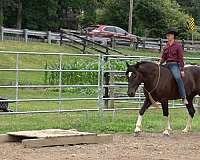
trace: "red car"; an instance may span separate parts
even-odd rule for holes
[[[88,33],[89,37],[93,37],[95,41],[98,41],[102,43],[105,43],[106,40],[109,43],[111,40],[111,38],[114,38],[117,44],[127,44],[129,45],[133,43],[131,42],[136,42],[137,40],[137,36],[132,34],[130,34],[126,31],[120,28],[121,27],[114,26],[102,25],[99,25],[95,26],[91,26],[87,28],[86,27],[87,35]]]

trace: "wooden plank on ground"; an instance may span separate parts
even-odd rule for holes
[[[112,142],[112,136],[110,135],[97,135],[99,136],[93,135],[86,135],[84,136],[74,136],[58,137],[48,138],[30,139],[26,139],[22,140],[22,145],[23,143],[24,147],[30,148],[35,147],[55,146],[63,145],[67,145],[72,144],[70,145],[81,144],[90,144],[103,143],[107,143]]]
[[[0,134],[0,143],[13,142],[14,142],[18,140],[14,137],[6,134]]]
[[[97,143],[100,144],[106,144],[114,142],[113,141],[113,136],[109,134],[101,134],[96,136],[97,140]]]
[[[25,148],[26,147],[39,147],[50,146],[67,145],[71,144],[72,145],[79,144],[83,144],[108,143],[112,142],[113,138],[112,135],[105,134],[99,135],[95,133],[84,132],[80,132],[76,130],[72,129],[72,130],[52,129],[48,129],[44,130],[26,131],[12,132],[8,132],[7,135],[2,136],[2,141],[14,140],[15,141],[21,141]],[[0,143],[1,141],[1,136],[0,138]]]
[[[79,132],[79,131],[73,129],[73,130],[54,129],[44,129],[46,130],[42,130],[26,131],[13,132],[9,132],[6,134],[13,136],[19,136],[31,138],[42,138],[53,137],[57,137],[74,136],[79,136],[92,135],[96,135],[96,133],[83,132]]]

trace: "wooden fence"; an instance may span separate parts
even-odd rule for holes
[[[1,32],[0,36],[0,40],[22,40],[26,42],[31,41],[37,41],[51,43],[63,43],[60,41],[63,41],[71,43],[83,42],[83,38],[95,41],[94,37],[89,37],[84,33],[80,31],[68,30],[66,32],[70,33],[70,38],[63,38],[62,36],[62,32],[58,33],[53,32],[49,31],[37,31],[26,29],[21,30],[9,28],[0,27],[0,32]],[[115,48],[119,46],[127,46],[136,49],[144,49],[162,51],[162,49],[166,44],[167,40],[166,39],[158,38],[154,38],[138,37],[136,42],[128,42],[128,44],[126,40],[126,45],[123,45],[118,43],[119,39],[118,39],[114,37],[110,38],[105,38],[103,39],[109,42],[105,44]],[[200,41],[182,40],[176,40],[182,44],[184,51],[195,52],[200,52]],[[75,35],[77,36],[73,36],[73,34]],[[121,42],[124,40],[120,40]],[[77,37],[80,36],[80,38]]]

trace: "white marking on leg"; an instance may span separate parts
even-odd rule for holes
[[[188,118],[186,126],[184,130],[181,131],[185,133],[186,133],[192,130],[192,118],[188,113]]]
[[[169,116],[168,116],[169,117],[165,117],[165,123],[166,127],[163,133],[165,135],[169,135],[169,131],[173,130],[171,129],[170,118]]]
[[[170,117],[168,115],[167,120],[167,129],[171,131],[172,130],[171,126]]]
[[[141,132],[141,129],[142,117],[143,119],[142,115],[138,115],[138,117],[136,125],[135,132]]]

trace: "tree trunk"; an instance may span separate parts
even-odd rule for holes
[[[3,12],[3,1],[1,1],[0,4],[0,26],[3,26],[3,21],[4,17]]]
[[[22,23],[22,0],[18,0],[18,4],[17,17],[17,29],[21,29]]]

